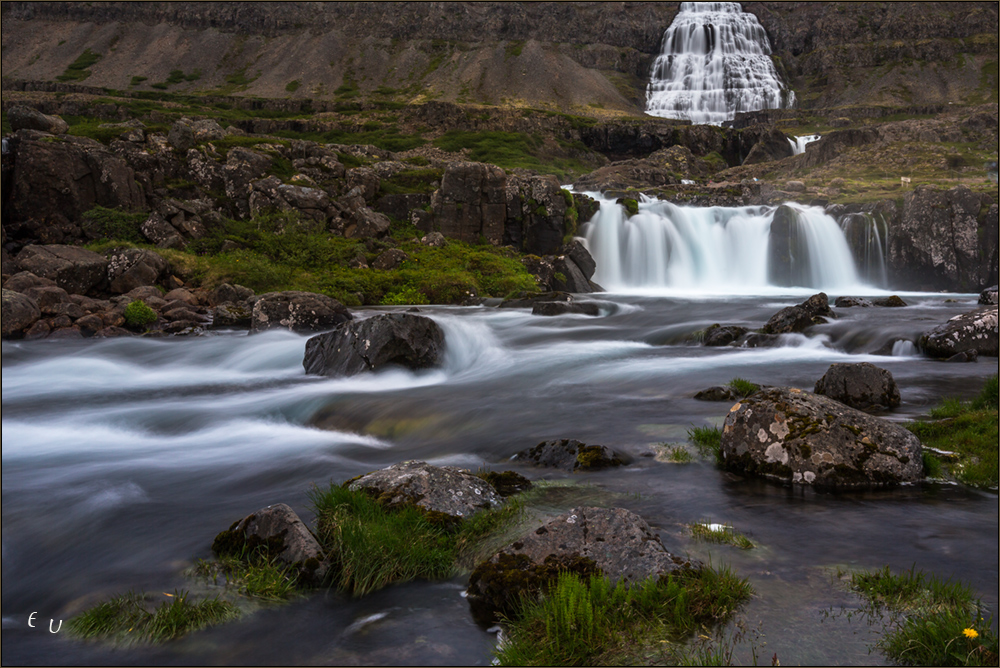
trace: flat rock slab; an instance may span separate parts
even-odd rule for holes
[[[793,388],[766,388],[733,406],[724,423],[721,445],[724,468],[739,473],[759,476],[787,483],[834,487],[870,486],[919,481],[922,477],[921,443],[917,437],[901,426],[867,414],[832,399]]]
[[[220,556],[231,554],[238,556],[245,550],[263,549],[271,556],[299,571],[300,576],[306,583],[319,584],[325,578],[329,565],[325,560],[324,552],[316,539],[297,515],[288,505],[282,503],[265,507],[247,516],[216,537],[212,549]]]
[[[503,499],[489,483],[466,470],[450,467],[437,467],[421,461],[407,461],[365,475],[349,484],[350,490],[366,490],[374,495],[380,504],[386,507],[412,504],[431,512],[436,512],[459,518],[467,518],[482,510],[504,505]]]
[[[574,471],[593,470],[622,465],[628,463],[623,456],[611,449],[600,445],[588,445],[574,439],[556,439],[542,442],[532,448],[521,451],[515,454],[511,459],[530,462],[538,466]]]
[[[42,246],[36,245],[26,246],[16,257],[17,264],[24,271],[55,281],[57,285],[72,294],[85,294],[92,288],[102,283],[106,279],[109,261],[97,253],[75,246],[54,244]]]
[[[827,372],[816,382],[814,390],[815,394],[824,395],[857,409],[865,411],[873,411],[890,409],[900,405],[899,388],[890,372],[869,363],[842,363],[831,365]]]
[[[998,357],[998,307],[994,305],[980,308],[974,311],[956,316],[921,337],[919,346],[930,357],[947,358],[973,349],[979,356]]]
[[[508,611],[521,594],[534,594],[545,579],[555,577],[559,570],[571,570],[583,573],[603,573],[613,582],[639,583],[651,577],[664,576],[681,569],[700,568],[700,564],[669,553],[641,516],[622,508],[576,507],[513,542],[476,567],[470,578],[468,600],[477,619],[486,620]]]
[[[431,318],[405,313],[391,313],[343,324],[333,331],[310,338],[306,344],[303,365],[306,373],[312,375],[341,376],[376,370],[392,365],[415,369],[435,367],[442,362],[444,354],[444,332]]]

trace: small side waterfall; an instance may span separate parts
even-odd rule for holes
[[[816,134],[814,135],[809,135],[789,137],[788,140],[791,146],[794,155],[796,155],[804,153],[806,145],[820,139],[821,135]]]
[[[782,86],[770,57],[771,49],[765,31],[754,15],[742,12],[739,2],[683,2],[678,13],[664,34],[660,54],[653,65],[650,82],[647,88],[647,113],[659,117],[690,120],[696,124],[719,124],[734,117],[735,113],[764,109],[790,107],[794,104],[794,93]]]
[[[887,267],[885,258],[888,254],[888,228],[883,216],[879,213],[851,213],[841,217],[839,221],[840,227],[850,247],[861,278],[867,282],[880,287],[888,287]]]
[[[807,207],[792,203],[780,206],[716,207],[682,207],[666,202],[644,198],[636,215],[628,217],[624,208],[611,200],[602,199],[600,211],[580,229],[597,266],[595,281],[610,290],[642,288],[673,288],[701,292],[766,292],[778,287],[804,287],[827,290],[858,288],[859,280],[851,252],[840,226],[819,207]]]

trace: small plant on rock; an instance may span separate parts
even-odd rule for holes
[[[745,398],[759,391],[760,390],[760,386],[748,380],[737,377],[731,380],[727,385],[736,392],[741,398]]]
[[[124,313],[125,322],[127,326],[133,329],[138,329],[143,328],[157,320],[157,313],[142,300],[136,300],[129,303],[126,307]]]

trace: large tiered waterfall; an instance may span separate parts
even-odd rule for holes
[[[738,2],[683,2],[674,20],[665,32],[660,53],[654,64],[647,90],[647,113],[659,117],[690,120],[697,124],[719,124],[734,117],[735,113],[772,108],[790,107],[794,102],[794,94],[782,85],[770,57],[770,45],[764,29],[753,14],[743,13]]]
[[[761,206],[737,207],[684,207],[657,200],[645,199],[639,203],[639,212],[629,218],[624,207],[609,199],[601,199],[601,210],[580,229],[597,264],[594,280],[610,291],[663,288],[712,293],[762,293],[780,288],[797,287],[826,290],[857,288],[861,280],[842,228],[819,207],[810,207],[789,203],[781,207]]]

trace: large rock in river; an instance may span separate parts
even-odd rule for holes
[[[350,490],[366,490],[382,505],[389,508],[407,505],[414,505],[429,512],[440,513],[457,518],[467,518],[482,510],[503,505],[504,501],[491,484],[466,470],[450,467],[437,467],[421,461],[405,461],[360,477],[347,485]]]
[[[814,324],[820,324],[835,316],[829,306],[827,294],[821,292],[810,297],[799,305],[787,307],[773,315],[762,329],[761,332],[765,334],[777,334],[801,332]]]
[[[313,337],[307,340],[303,365],[307,374],[333,376],[348,375],[377,370],[389,365],[399,365],[414,369],[437,366],[443,357],[444,335],[440,327],[430,318],[404,313],[394,313],[375,316],[362,321],[347,323],[330,332]]]
[[[865,411],[890,409],[900,405],[900,395],[898,387],[891,373],[887,370],[875,366],[869,363],[840,363],[831,365],[825,374],[815,384],[814,392],[834,399],[854,408]]]
[[[298,571],[300,578],[307,583],[320,584],[325,577],[329,565],[318,542],[298,516],[288,505],[282,503],[265,507],[247,516],[216,536],[211,549],[220,557],[230,555],[240,557],[251,551],[261,551]]]
[[[788,483],[822,486],[869,486],[916,481],[922,478],[921,444],[917,437],[901,426],[866,414],[832,399],[793,388],[767,388],[734,405],[725,421],[721,444],[723,466],[731,471],[764,477]]]
[[[921,349],[930,357],[948,358],[973,349],[978,355],[998,357],[998,305],[992,305],[953,317],[948,321],[922,336],[919,342]]]
[[[474,616],[484,623],[511,612],[523,595],[533,596],[562,570],[570,570],[584,575],[604,573],[612,582],[638,583],[650,577],[664,576],[680,569],[696,568],[701,566],[668,552],[644,520],[633,512],[622,508],[577,507],[513,542],[479,565],[471,574],[467,597]]]
[[[300,333],[313,332],[331,329],[337,325],[352,319],[352,315],[343,304],[332,298],[321,294],[297,291],[284,291],[268,293],[249,299],[252,309],[250,332],[252,334],[271,329],[286,329]]]

